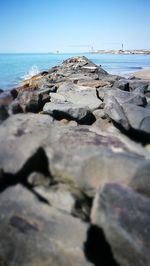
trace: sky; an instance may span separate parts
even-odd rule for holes
[[[150,49],[150,0],[85,0],[0,0],[0,53],[15,52],[54,52],[59,51],[60,53],[71,52],[87,52],[93,48],[94,50],[101,49],[121,49],[121,44],[124,43],[124,49]]]

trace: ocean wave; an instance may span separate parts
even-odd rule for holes
[[[26,73],[28,74],[26,74],[21,78],[24,80],[29,79],[34,76],[40,73],[40,71],[36,65],[34,66],[32,66],[30,70]]]

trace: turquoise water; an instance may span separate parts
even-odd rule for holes
[[[0,54],[0,88],[5,89],[13,88],[15,86],[23,79],[27,77],[37,73],[44,70],[47,70],[53,66],[58,65],[64,60],[70,57],[74,56],[85,55],[95,63],[102,66],[107,72],[114,74],[118,74],[122,75],[139,70],[139,69],[150,68],[150,55],[122,55],[100,54],[92,54],[89,53],[85,54]]]

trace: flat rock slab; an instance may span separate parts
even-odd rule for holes
[[[73,84],[69,82],[70,83],[65,83],[59,87],[58,92],[61,95],[69,102],[76,104],[78,104],[84,107],[89,107],[90,110],[93,111],[99,108],[102,102],[100,100],[97,96],[96,91],[96,89],[93,89],[88,87],[80,86]]]
[[[115,258],[118,261],[119,265],[126,266],[142,266],[149,265],[150,259],[150,225],[149,221],[150,217],[150,202],[149,198],[144,197],[137,193],[134,193],[132,190],[124,188],[118,185],[110,184],[106,184],[103,189],[98,192],[95,200],[92,212],[92,223],[97,226],[103,229],[107,240],[111,247]]]

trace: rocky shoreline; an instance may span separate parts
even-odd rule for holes
[[[0,265],[21,266],[95,266],[105,265],[114,266],[148,266],[150,262],[150,134],[150,81],[133,77],[127,79],[119,76],[111,75],[85,57],[77,57],[66,60],[60,65],[24,81],[19,87],[7,92],[0,91],[0,213]]]

